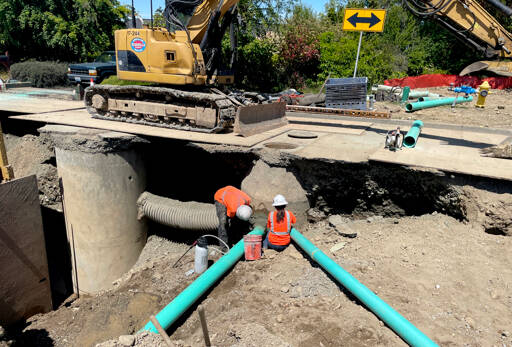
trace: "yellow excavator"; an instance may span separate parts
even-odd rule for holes
[[[117,62],[117,75],[122,80],[151,82],[159,86],[120,86],[98,85],[87,88],[85,95],[85,101],[88,111],[97,118],[179,129],[216,133],[234,126],[235,132],[247,136],[287,124],[284,103],[261,103],[261,98],[226,94],[217,88],[232,84],[234,80],[234,73],[221,69],[221,42],[228,28],[231,34],[232,52],[235,52],[234,26],[239,0],[166,0],[164,15],[167,24],[167,28],[135,28],[115,31]],[[463,70],[461,76],[481,70],[486,70],[502,76],[512,76],[512,64],[499,59],[512,57],[512,35],[481,5],[474,0],[402,0],[405,7],[418,16],[436,20],[466,44],[495,60],[474,63]],[[511,17],[512,9],[504,5],[498,0],[485,0]]]
[[[125,86],[98,85],[87,88],[85,95],[85,103],[89,112],[96,118],[178,129],[214,133],[233,127],[236,133],[247,136],[287,124],[285,115],[286,107],[285,103],[263,103],[261,96],[249,93],[235,96],[227,94],[218,89],[234,82],[234,74],[229,70],[221,69],[221,41],[229,27],[231,36],[233,56],[230,62],[234,61],[235,42],[234,27],[239,0],[166,0],[164,15],[167,24],[166,28],[153,27],[124,29],[115,32],[115,38],[117,61],[117,75],[119,79],[154,83],[158,86],[131,85]]]
[[[512,62],[503,59],[512,57],[512,34],[505,29],[482,5],[474,0],[402,0],[405,7],[419,17],[435,20],[468,46],[480,52],[486,57],[493,60],[475,62],[466,68],[459,74],[462,76],[479,71],[485,70],[501,76],[512,76]],[[512,9],[497,0],[484,0],[489,4],[512,18]]]

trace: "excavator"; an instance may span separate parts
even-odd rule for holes
[[[224,93],[218,89],[234,83],[233,72],[221,68],[221,41],[229,27],[233,53],[236,47],[234,28],[239,0],[166,0],[164,15],[167,24],[166,28],[157,27],[124,29],[115,32],[118,79],[153,83],[158,86],[144,86],[140,85],[124,86],[97,85],[86,89],[85,100],[88,111],[96,118],[121,121],[163,127],[214,133],[220,132],[233,127],[236,133],[247,136],[287,124],[285,115],[286,107],[284,103],[274,103],[262,104],[260,99]],[[464,69],[461,76],[485,69],[501,76],[512,76],[512,65],[499,59],[512,57],[512,35],[480,4],[473,0],[402,0],[404,6],[419,17],[436,20],[463,42],[493,60],[474,63]],[[504,5],[498,0],[484,0],[511,17],[512,9]]]
[[[221,64],[221,42],[229,27],[233,53],[236,44],[234,29],[236,20],[238,0],[166,0],[164,15],[167,24],[167,28],[153,27],[124,29],[115,31],[115,41],[117,60],[117,77],[122,80],[148,82],[152,85],[137,85],[123,86],[97,85],[87,88],[84,97],[87,110],[96,118],[170,128],[211,133],[218,133],[234,127],[234,132],[245,137],[288,124],[285,116],[286,108],[285,103],[264,103],[263,98],[255,93],[237,94],[224,93],[221,87],[231,85],[234,81],[232,70],[223,70]],[[230,62],[234,62],[234,53]]]
[[[489,60],[476,62],[463,69],[459,75],[464,76],[475,72],[484,70],[500,76],[512,77],[512,63],[501,59],[512,57],[512,34],[505,29],[481,4],[474,0],[402,0],[404,6],[415,15],[421,18],[434,20],[449,31],[462,42],[471,48],[481,52]],[[484,0],[489,4],[512,18],[512,8],[505,5],[498,0]]]

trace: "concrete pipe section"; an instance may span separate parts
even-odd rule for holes
[[[65,126],[50,125],[43,128],[39,132],[50,133],[55,144],[57,167],[63,193],[63,203],[68,239],[71,251],[74,291],[83,294],[93,294],[111,287],[113,282],[129,270],[136,262],[146,242],[147,231],[145,223],[137,219],[137,199],[145,189],[146,176],[143,162],[137,145],[144,141],[133,135]]]

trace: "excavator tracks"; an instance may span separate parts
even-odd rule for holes
[[[95,118],[161,127],[174,129],[214,133],[220,132],[234,124],[238,107],[225,96],[200,92],[185,91],[169,88],[145,86],[124,86],[96,85],[86,89],[84,99],[88,112]]]

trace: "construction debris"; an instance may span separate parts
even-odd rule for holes
[[[384,119],[391,118],[390,111],[372,111],[364,110],[342,109],[331,108],[313,107],[289,105],[286,106],[287,111],[292,112],[314,113],[327,114],[334,114],[342,116],[356,117],[375,118],[382,118]]]

